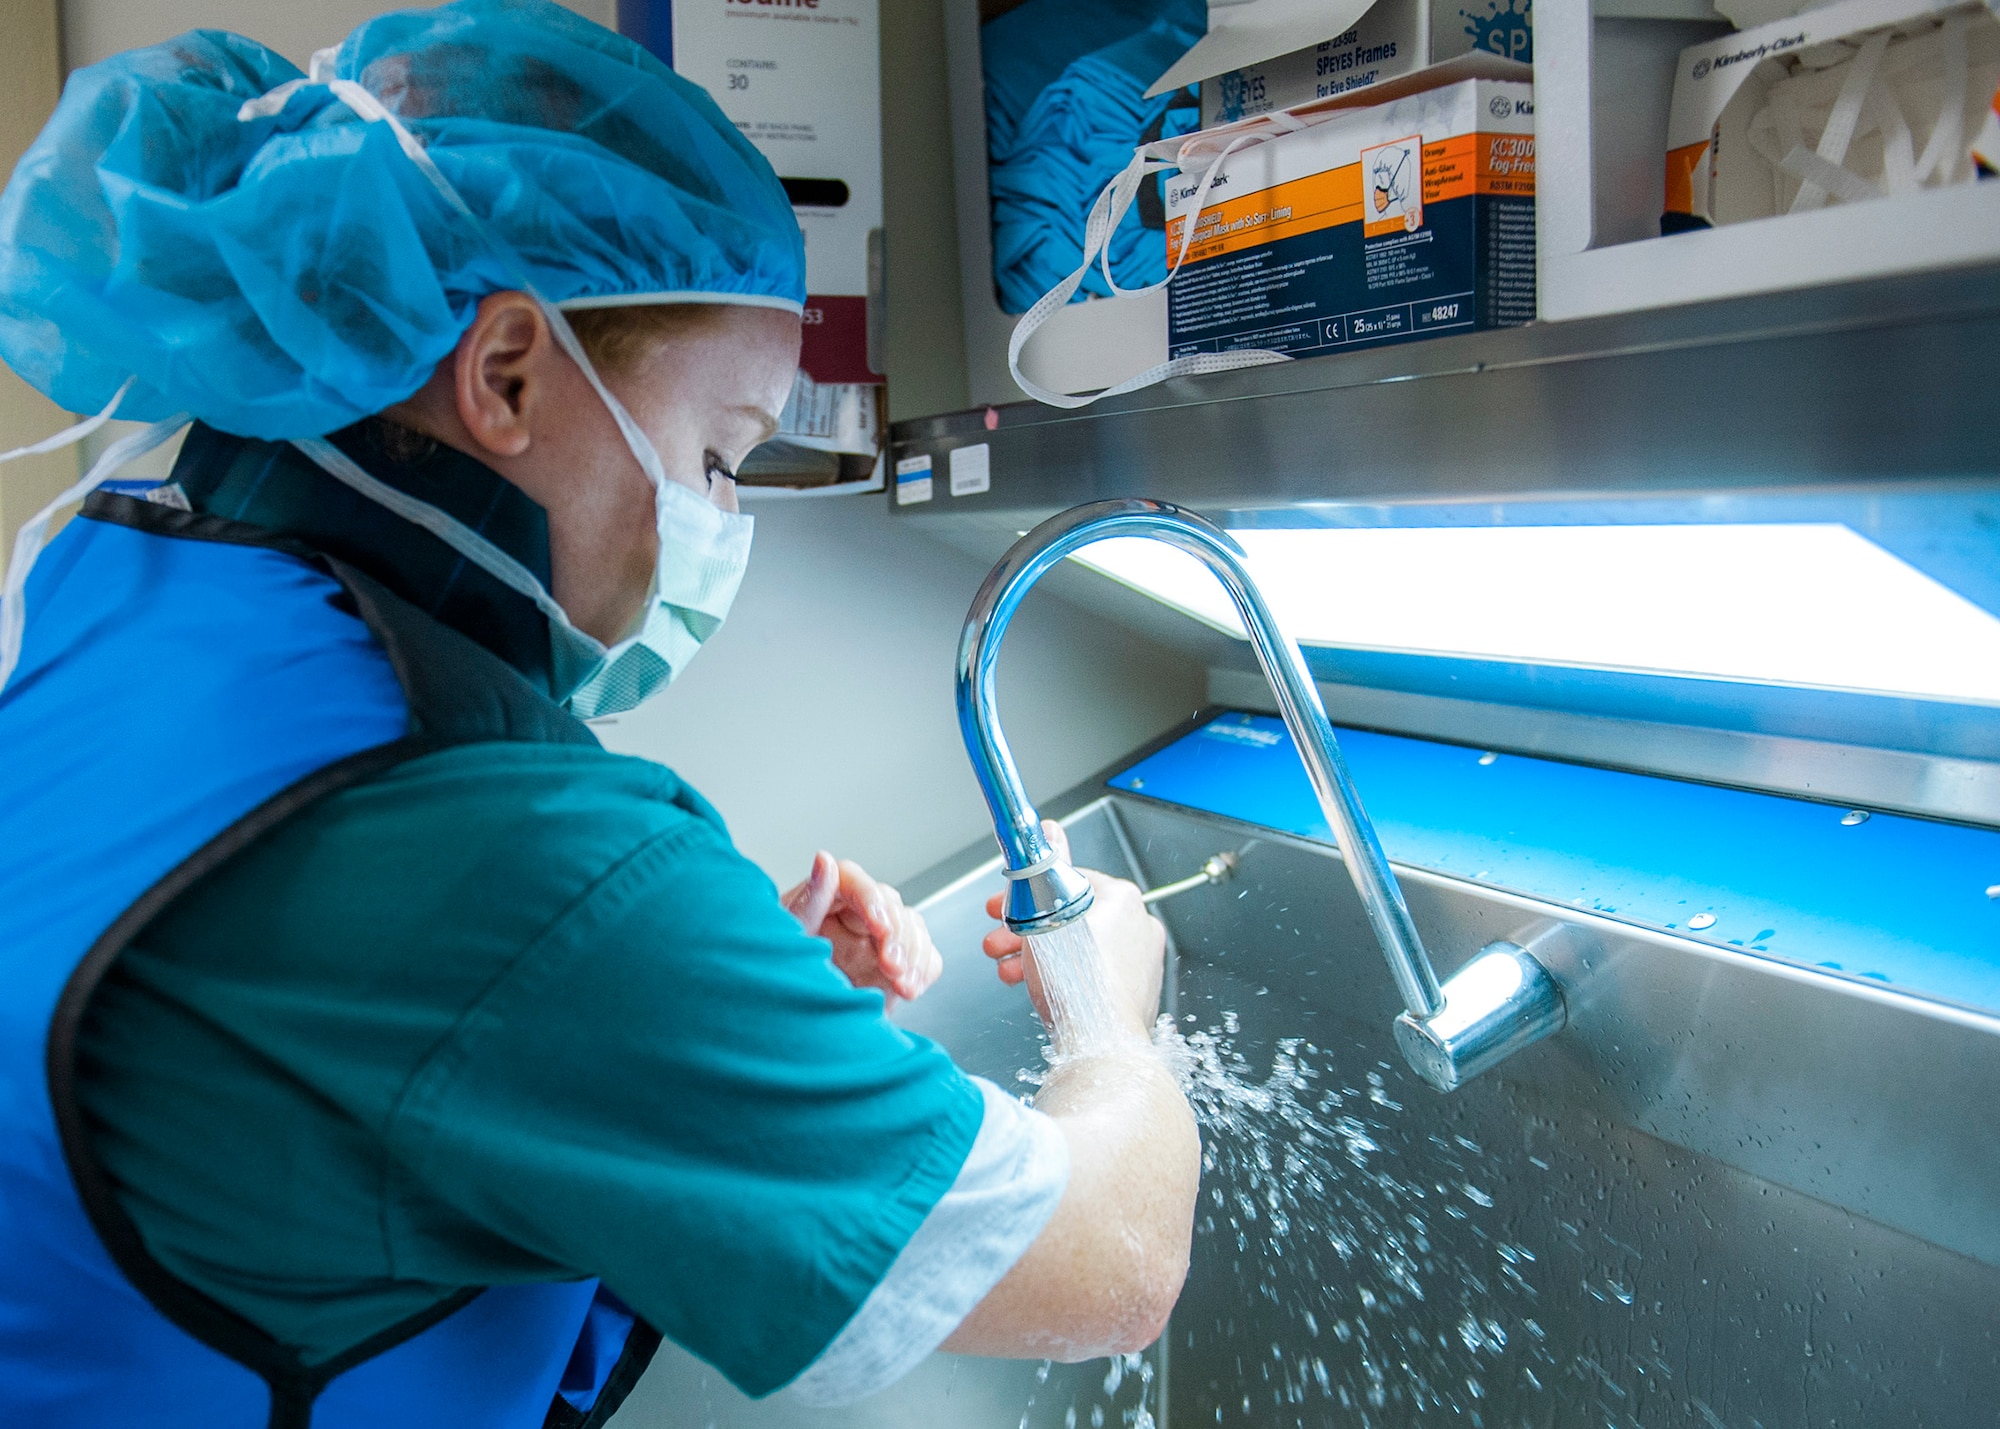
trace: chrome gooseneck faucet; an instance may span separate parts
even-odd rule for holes
[[[1394,1024],[1397,1041],[1414,1071],[1446,1092],[1564,1025],[1567,1011],[1559,985],[1528,951],[1512,943],[1492,942],[1441,986],[1339,751],[1315,684],[1297,646],[1283,633],[1246,568],[1244,554],[1232,537],[1202,518],[1160,501],[1123,499],[1081,505],[1046,521],[1015,543],[981,585],[962,632],[957,661],[957,707],[962,736],[995,822],[1009,885],[1004,903],[1006,924],[1019,934],[1046,932],[1082,917],[1093,900],[1089,882],[1055,854],[1028,799],[998,720],[994,686],[998,654],[1008,624],[1035,581],[1061,560],[1098,540],[1136,536],[1164,542],[1198,558],[1216,575],[1238,610],[1407,1009]]]

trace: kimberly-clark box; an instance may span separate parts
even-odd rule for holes
[[[1201,123],[1206,128],[1327,98],[1380,83],[1477,50],[1525,63],[1532,62],[1532,14],[1530,0],[1377,0],[1349,29],[1331,38],[1209,78],[1200,82]]]
[[[1170,356],[1264,347],[1302,357],[1455,331],[1526,323],[1535,317],[1535,149],[1532,86],[1525,82],[1476,79],[1415,93],[1378,106],[1334,110],[1305,128],[1230,154],[1209,193],[1186,262],[1168,286]],[[1175,253],[1201,182],[1198,172],[1174,176],[1168,186],[1168,252]]]
[[[1979,0],[1844,0],[1684,49],[1679,56],[1668,126],[1662,233],[1671,234],[1974,181],[1976,157],[1969,148],[2000,75],[2000,19]]]

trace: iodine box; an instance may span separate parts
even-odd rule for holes
[[[1169,284],[1169,353],[1174,356],[1262,347],[1302,357],[1469,329],[1524,324],[1535,317],[1534,113],[1530,83],[1469,79],[1371,107],[1337,110],[1302,129],[1230,154],[1207,197],[1186,262]],[[1168,254],[1175,254],[1202,180],[1199,173],[1184,173],[1168,184]]]

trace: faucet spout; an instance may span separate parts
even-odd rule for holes
[[[1098,540],[1135,536],[1160,541],[1197,557],[1217,576],[1242,620],[1407,1010],[1397,1023],[1396,1038],[1415,1070],[1445,1091],[1564,1023],[1561,991],[1531,955],[1508,944],[1491,946],[1449,982],[1441,986],[1337,745],[1315,683],[1296,644],[1284,634],[1247,569],[1243,551],[1229,535],[1197,515],[1160,501],[1126,499],[1085,504],[1049,519],[1015,543],[981,585],[962,632],[957,661],[957,704],[961,733],[996,827],[1010,886],[1005,899],[1006,923],[1018,933],[1045,932],[1083,915],[1091,898],[1089,882],[1053,854],[999,725],[994,685],[999,649],[1008,624],[1033,584],[1056,563]],[[1504,955],[1509,975],[1493,976],[1493,965],[1468,983],[1467,974]]]

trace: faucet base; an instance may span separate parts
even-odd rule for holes
[[[1521,1049],[1563,1028],[1568,1011],[1559,985],[1528,951],[1508,941],[1491,943],[1442,986],[1444,1008],[1426,1020],[1405,1012],[1397,1018],[1393,1031],[1401,1051],[1418,1075],[1441,1091],[1451,1091]]]

